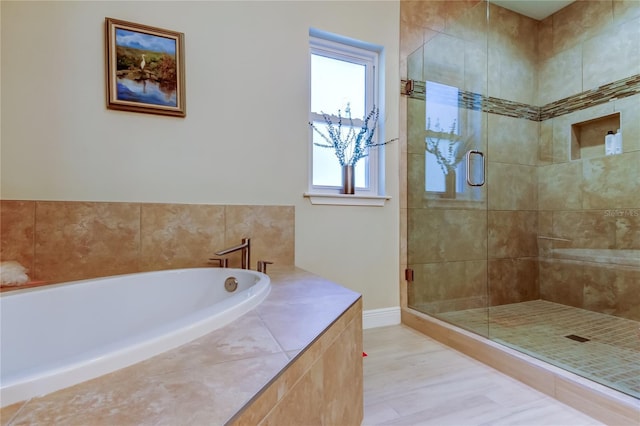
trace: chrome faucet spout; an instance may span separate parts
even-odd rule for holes
[[[215,255],[220,256],[226,255],[243,249],[248,246],[247,245],[243,243],[232,247],[227,248],[217,252],[215,252]]]
[[[250,269],[250,238],[243,238],[241,244],[215,252],[215,255],[219,256],[223,256],[237,251],[242,251],[242,256],[241,265],[242,269]]]

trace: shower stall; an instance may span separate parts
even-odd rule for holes
[[[438,1],[401,2],[401,26],[406,76],[402,88],[406,102],[407,169],[406,231],[407,307],[444,321],[631,396],[640,399],[640,4],[636,1],[576,1],[540,22],[487,2]],[[612,132],[610,150],[604,140]]]

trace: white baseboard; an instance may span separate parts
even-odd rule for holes
[[[392,307],[390,308],[383,308],[363,311],[363,329],[375,328],[400,324],[401,322],[401,311],[400,307]]]

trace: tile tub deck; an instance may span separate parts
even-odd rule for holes
[[[0,425],[41,424],[255,424],[267,420],[279,423],[303,419],[317,423],[361,424],[362,416],[362,307],[359,294],[298,268],[274,268],[269,272],[272,282],[271,293],[261,305],[229,325],[184,345],[134,365],[47,395],[4,407],[0,413]]]

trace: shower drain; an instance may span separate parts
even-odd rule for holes
[[[572,334],[565,336],[565,337],[575,341],[583,343],[584,342],[590,341],[591,340],[580,336],[579,336]]]

